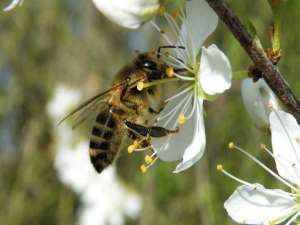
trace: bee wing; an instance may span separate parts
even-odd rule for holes
[[[84,102],[73,110],[58,122],[58,126],[66,120],[72,118],[74,123],[72,127],[73,129],[79,125],[87,119],[89,115],[93,112],[102,104],[106,102],[107,102],[107,95],[112,91],[124,85],[125,81],[123,81],[109,89],[96,95]]]

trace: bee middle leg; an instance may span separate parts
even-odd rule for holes
[[[176,133],[179,132],[179,128],[177,128],[174,130],[167,129],[159,126],[145,126],[126,120],[124,122],[127,128],[131,131],[140,136],[145,137],[163,137],[167,136],[172,133]]]

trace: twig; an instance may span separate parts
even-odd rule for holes
[[[271,61],[266,55],[263,49],[258,46],[249,33],[238,18],[223,0],[206,0],[211,7],[218,15],[220,19],[224,22],[241,45],[247,53],[257,68],[262,74],[263,77],[273,91],[282,102],[287,108],[295,117],[300,124],[300,103],[299,101],[290,89],[287,83],[283,78],[278,68]]]

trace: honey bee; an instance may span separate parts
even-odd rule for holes
[[[149,116],[159,112],[162,108],[156,111],[154,107],[162,106],[161,103],[157,104],[156,98],[161,99],[160,94],[159,86],[153,86],[138,90],[138,84],[153,82],[164,79],[168,79],[166,72],[168,67],[154,54],[148,53],[138,54],[138,55],[131,65],[126,66],[118,73],[114,82],[111,88],[91,98],[79,106],[62,119],[59,123],[67,119],[72,118],[74,123],[74,127],[85,121],[90,113],[94,112],[96,116],[94,124],[91,130],[89,146],[89,153],[91,162],[98,173],[101,173],[106,167],[112,163],[117,156],[120,150],[122,141],[124,137],[128,136],[135,140],[139,139],[140,146],[145,146],[149,145],[149,141],[148,137],[161,137],[177,131],[168,130],[162,127],[152,126],[146,126]]]

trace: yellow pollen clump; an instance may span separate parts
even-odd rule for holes
[[[264,150],[266,149],[266,145],[262,143],[261,145],[260,143],[260,147],[263,151]]]
[[[223,170],[223,165],[222,164],[218,164],[216,168],[217,168],[218,171],[223,171],[224,169]]]
[[[179,10],[176,9],[172,11],[171,14],[173,18],[176,18],[179,14]]]
[[[142,91],[144,88],[144,82],[140,81],[137,83],[137,89],[138,91]]]
[[[133,144],[129,146],[128,146],[127,150],[129,154],[133,153],[136,148],[137,147]]]
[[[153,162],[153,158],[151,156],[147,155],[146,155],[144,159],[145,163],[149,165],[150,164]]]
[[[165,12],[166,11],[165,6],[161,5],[159,9],[159,13],[158,11],[159,16],[163,16]]]
[[[228,145],[229,150],[230,149],[234,149],[235,147],[235,146],[234,142],[230,142]]]
[[[178,118],[178,122],[181,126],[182,125],[186,122],[186,119],[184,115],[182,114],[181,115],[180,114]]]
[[[140,171],[144,174],[148,171],[147,167],[143,164],[140,166]]]
[[[174,76],[174,71],[173,67],[168,67],[165,72],[166,72],[166,75],[170,78]]]

